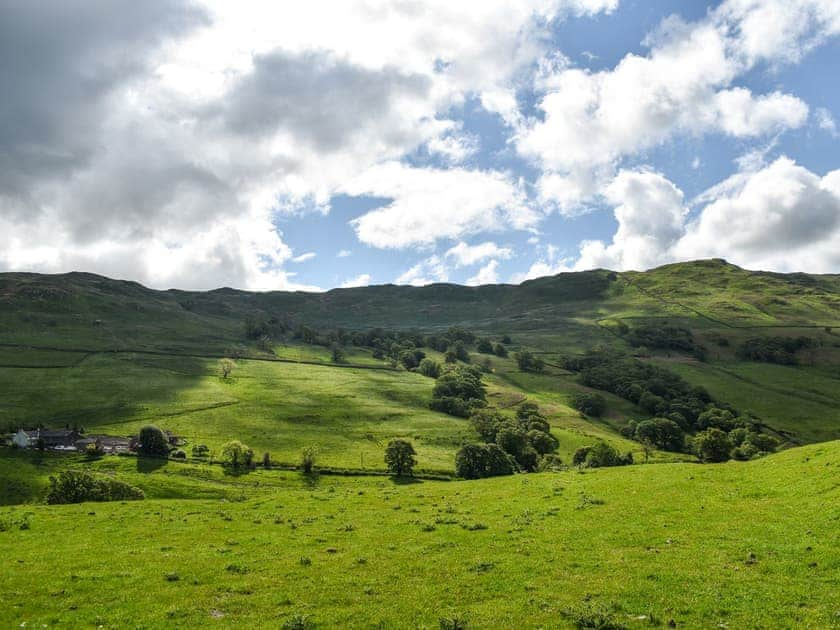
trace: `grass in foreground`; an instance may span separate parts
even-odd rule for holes
[[[149,497],[145,502],[2,508],[0,520],[17,524],[0,533],[1,626],[56,626],[155,627],[163,625],[277,626],[303,615],[319,627],[437,628],[441,618],[466,620],[473,627],[568,627],[601,613],[627,627],[663,626],[673,619],[678,627],[832,627],[840,623],[840,545],[840,442],[795,449],[754,462],[713,465],[669,464],[492,479],[474,482],[425,482],[398,484],[386,478],[307,477],[271,471],[229,478],[217,470],[171,463],[150,472],[139,471],[131,458],[110,458],[100,463],[122,479],[143,487]],[[160,500],[179,484],[191,494],[216,499]]]

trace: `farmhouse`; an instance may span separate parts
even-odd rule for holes
[[[42,447],[46,449],[53,449],[58,450],[69,449],[73,449],[74,443],[79,437],[78,431],[70,429],[43,429],[40,428],[27,431],[20,428],[14,435],[12,439],[12,443],[19,448],[29,448]]]

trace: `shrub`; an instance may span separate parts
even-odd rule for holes
[[[617,450],[606,442],[600,441],[593,445],[581,447],[576,450],[573,457],[573,464],[592,468],[628,465],[633,463],[633,458],[631,452],[621,456]]]
[[[60,472],[58,477],[50,476],[50,488],[46,501],[51,504],[61,504],[80,503],[86,501],[115,501],[138,500],[145,498],[143,491],[126,483],[112,479],[104,478],[97,478],[86,472],[66,470]]]
[[[465,479],[474,479],[514,474],[516,465],[512,457],[496,444],[467,444],[456,453],[455,466],[456,475]]]
[[[178,449],[173,452],[172,451],[171,457],[175,459],[185,460],[187,456],[185,451],[181,449]]]
[[[192,447],[192,456],[195,458],[203,458],[209,456],[209,447],[203,444],[199,444]]]
[[[253,450],[236,439],[223,445],[221,453],[221,462],[235,470],[238,470],[249,467],[253,464]]]
[[[589,416],[598,417],[602,416],[606,409],[606,401],[604,397],[597,393],[583,392],[575,395],[572,402],[575,409]]]
[[[436,379],[440,376],[441,370],[441,364],[434,360],[429,358],[424,358],[419,365],[418,372],[425,376]]]
[[[272,465],[272,463],[271,456],[269,452],[264,452],[262,458],[262,465],[264,469],[270,469]]]
[[[522,350],[514,355],[520,370],[527,372],[534,372],[539,373],[544,370],[545,365],[543,360],[535,356],[530,352],[526,350]]]
[[[301,454],[301,462],[300,466],[302,471],[306,474],[311,474],[314,470],[316,462],[317,450],[314,446],[307,446],[302,449]]]
[[[726,433],[719,429],[712,427],[696,435],[693,442],[695,452],[701,461],[709,463],[718,462],[722,462],[728,460],[732,445]]]
[[[496,343],[493,348],[493,353],[497,356],[501,358],[507,358],[508,354],[507,348],[501,343]]]
[[[85,448],[85,454],[88,458],[93,459],[98,458],[104,455],[104,450],[101,442],[97,441],[92,443],[87,444]]]
[[[483,338],[479,339],[476,345],[476,350],[481,353],[486,354],[493,354],[494,350],[492,342],[489,339]]]
[[[412,475],[411,474],[416,463],[415,457],[416,453],[412,444],[406,440],[398,439],[394,439],[389,442],[385,452],[385,462],[389,471],[396,476]]]
[[[165,434],[159,427],[152,425],[147,425],[140,429],[138,451],[141,455],[165,457],[169,455],[169,446],[167,438]]]

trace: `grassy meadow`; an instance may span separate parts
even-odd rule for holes
[[[836,627],[840,621],[840,442],[794,449],[756,462],[713,465],[666,464],[518,476],[477,481],[396,483],[389,478],[322,476],[310,479],[298,473],[262,471],[239,477],[224,476],[219,467],[166,463],[152,471],[138,472],[134,458],[106,458],[95,466],[145,488],[148,499],[140,502],[57,506],[25,505],[0,509],[7,530],[0,533],[1,626],[32,627],[280,626],[303,619],[313,627],[439,628],[442,620],[460,620],[470,628],[535,627],[590,627],[600,616],[618,627],[732,627]],[[33,462],[20,462],[14,472],[39,467]]]

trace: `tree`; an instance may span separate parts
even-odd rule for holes
[[[400,476],[411,475],[416,462],[415,456],[416,452],[412,444],[406,440],[398,439],[394,439],[389,442],[385,452],[385,462],[389,470],[393,475]]]
[[[233,370],[235,365],[233,361],[227,358],[219,359],[219,368],[220,374],[223,379],[228,379]]]
[[[470,417],[470,422],[480,437],[485,442],[495,442],[497,433],[500,427],[507,419],[494,409],[483,408],[474,411]]]
[[[521,371],[539,373],[543,371],[545,365],[543,360],[537,357],[527,350],[522,350],[514,355],[518,366]]]
[[[499,357],[504,358],[508,356],[508,352],[505,346],[501,343],[496,343],[493,348],[494,354]]]
[[[634,436],[637,441],[644,443],[649,443],[661,449],[674,452],[678,452],[683,450],[685,442],[685,436],[683,431],[677,423],[672,420],[665,418],[654,418],[637,423]]]
[[[331,358],[332,362],[337,363],[343,363],[345,360],[345,353],[343,348],[337,343],[333,343],[331,347]]]
[[[237,440],[233,440],[223,445],[221,453],[221,462],[235,470],[239,470],[243,468],[250,467],[253,461],[253,451],[248,446]]]
[[[700,460],[707,463],[722,462],[728,460],[732,446],[727,434],[717,428],[713,427],[697,434],[693,441],[695,451]]]
[[[475,409],[486,405],[486,394],[484,386],[481,380],[481,370],[474,366],[453,366],[444,370],[438,379],[433,390],[430,405],[432,409],[460,417],[468,417]]]
[[[141,428],[139,435],[139,439],[138,452],[143,455],[162,457],[167,457],[169,453],[169,444],[166,435],[159,427],[152,425],[148,425]]]
[[[301,456],[301,470],[306,474],[310,474],[314,471],[317,454],[317,449],[313,446],[307,446],[302,449]]]
[[[573,399],[573,406],[578,410],[588,416],[601,417],[606,410],[606,401],[602,395],[590,392],[582,392],[575,395]]]
[[[494,350],[492,342],[486,338],[482,338],[478,340],[476,346],[476,350],[481,353],[486,354],[492,354]]]
[[[455,466],[456,475],[465,479],[473,479],[514,474],[516,467],[513,458],[496,444],[469,444],[464,446],[456,453]]]
[[[441,370],[441,364],[430,358],[424,358],[420,363],[418,370],[419,373],[425,376],[436,379],[440,376]]]

